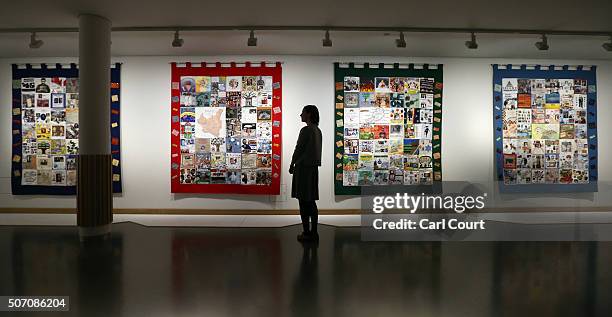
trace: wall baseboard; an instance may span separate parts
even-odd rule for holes
[[[233,209],[155,209],[133,208],[114,208],[113,214],[172,215],[296,215],[300,212],[295,209],[261,209],[255,210]],[[600,207],[583,207],[579,208],[573,207],[539,207],[529,208],[525,207],[489,208],[483,209],[478,213],[512,213],[545,212],[612,212],[612,206],[604,206]],[[33,214],[37,213],[44,214],[76,214],[76,208],[3,208],[0,208],[0,214],[15,213]],[[361,214],[361,209],[319,209],[319,215],[357,215]]]

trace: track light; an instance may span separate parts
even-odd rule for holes
[[[324,47],[332,47],[332,40],[330,39],[330,35],[328,30],[327,29],[325,33],[325,37],[322,41],[323,48]]]
[[[602,45],[602,46],[605,50],[609,52],[612,51],[612,35],[610,38],[610,42],[607,42]]]
[[[182,47],[184,40],[180,38],[179,37],[179,32],[177,29],[174,34],[174,38],[172,42],[172,46],[175,47]]]
[[[539,50],[548,50],[549,48],[548,41],[547,43],[547,38],[545,34],[542,34],[541,41],[535,43],[535,45],[538,49]]]
[[[471,40],[465,42],[465,46],[469,49],[477,49],[478,47],[478,45],[476,41],[476,37],[474,32],[472,32],[471,35]]]
[[[250,46],[257,46],[257,39],[254,35],[254,30],[251,30],[250,33],[250,37],[248,38],[247,45]]]
[[[395,40],[396,44],[396,47],[399,48],[404,48],[406,47],[406,43],[403,32],[400,32],[399,38]]]
[[[38,39],[36,39],[36,32],[32,32],[31,34],[29,47],[32,49],[37,49],[41,47],[44,43],[42,40]]]

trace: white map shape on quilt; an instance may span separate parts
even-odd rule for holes
[[[226,133],[226,112],[224,107],[197,107],[196,110],[196,138],[212,138],[225,137]]]

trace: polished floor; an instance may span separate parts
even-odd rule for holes
[[[108,242],[83,246],[79,241],[76,229],[70,226],[0,226],[0,295],[70,295],[71,309],[66,313],[0,313],[0,316],[332,316],[470,316],[612,316],[612,242],[361,242],[359,228],[322,226],[320,230],[321,242],[317,245],[301,245],[294,238],[301,229],[297,226],[274,228],[211,228],[147,227],[132,223],[113,224],[113,233]]]

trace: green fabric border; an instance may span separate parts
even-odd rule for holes
[[[343,140],[344,131],[342,127],[337,127],[337,120],[343,119],[343,110],[336,109],[336,103],[343,102],[344,91],[343,87],[344,83],[344,77],[348,76],[371,77],[421,77],[434,78],[434,115],[432,141],[433,170],[434,184],[441,182],[442,178],[442,167],[441,156],[442,146],[441,142],[442,128],[443,64],[437,64],[437,69],[429,69],[429,64],[422,64],[422,68],[417,69],[414,64],[408,64],[408,68],[400,68],[398,63],[393,64],[391,68],[384,68],[392,64],[379,63],[377,68],[370,68],[370,63],[364,63],[362,68],[356,68],[354,63],[348,63],[348,67],[340,67],[340,63],[336,62],[334,65],[334,99],[333,104],[334,114],[334,183],[335,195],[361,195],[361,186],[343,186],[342,179],[338,180],[337,175],[342,175],[342,159],[336,156],[337,153],[344,153],[344,143],[339,147],[336,143]]]

